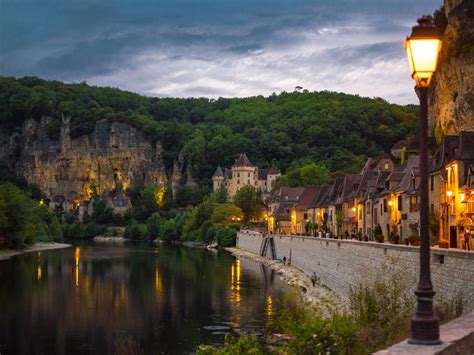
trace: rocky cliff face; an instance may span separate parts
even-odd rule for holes
[[[172,171],[167,171],[161,157],[162,146],[158,143],[154,144],[143,136],[140,130],[125,123],[102,120],[97,122],[92,133],[72,140],[69,133],[69,119],[63,116],[61,124],[59,138],[53,139],[48,135],[48,124],[52,119],[47,116],[38,121],[33,119],[26,120],[22,126],[12,131],[0,126],[0,159],[8,162],[19,175],[23,175],[30,183],[37,185],[48,198],[53,199],[65,198],[70,202],[87,199],[94,188],[99,194],[106,197],[116,192],[117,188],[126,190],[140,187],[147,184],[165,185],[175,192],[186,174],[186,168],[182,158],[174,164]]]
[[[474,0],[445,0],[445,12],[448,23],[443,40],[443,45],[440,57],[438,69],[430,91],[429,106],[430,128],[438,138],[443,134],[457,134],[463,130],[474,131]]]

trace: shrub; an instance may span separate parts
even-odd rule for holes
[[[48,230],[48,233],[55,242],[62,242],[63,240],[63,232],[61,228],[61,226],[58,219],[56,215],[52,216],[52,221],[50,226]]]
[[[95,201],[93,204],[93,213],[91,217],[94,222],[100,224],[111,224],[115,222],[115,218],[114,216],[113,209],[112,208],[107,206],[105,202],[106,201],[100,200],[99,201]]]
[[[406,280],[400,275],[392,275],[388,281],[381,278],[372,285],[361,285],[350,292],[350,305],[358,332],[360,338],[371,351],[375,351],[396,343],[401,341],[409,335],[410,321],[414,313],[415,307],[415,301],[411,294],[408,293],[408,280]]]
[[[239,231],[240,229],[240,224],[238,223],[232,223],[228,225],[228,228],[232,229],[236,231]]]
[[[216,229],[215,235],[215,239],[218,245],[224,247],[234,247],[236,244],[236,232],[234,229],[223,227],[221,227]]]
[[[200,345],[197,349],[196,355],[221,355],[230,354],[234,355],[242,354],[246,354],[263,355],[264,353],[261,347],[257,341],[255,337],[249,336],[240,337],[238,340],[230,334],[226,336],[223,349],[219,349],[215,347],[208,345]]]
[[[131,240],[146,240],[147,238],[147,229],[145,224],[140,224],[136,222],[138,221],[132,220],[131,225],[127,226],[124,233],[124,237]]]
[[[155,212],[148,218],[147,223],[147,230],[148,238],[153,240],[159,238],[163,222],[164,222],[159,213]]]
[[[0,237],[1,243],[0,247],[11,248],[20,248],[27,244],[34,243],[36,237],[39,229],[50,215],[48,210],[39,207],[29,198],[27,194],[11,183],[0,184]]]
[[[39,242],[44,242],[46,243],[53,242],[53,238],[49,235],[48,235],[44,226],[41,226],[38,230],[38,232],[36,236],[36,240]]]
[[[80,229],[80,237],[84,239],[91,239],[98,235],[103,233],[104,232],[106,228],[105,226],[101,226],[94,222],[89,222],[84,224],[83,224]]]
[[[282,353],[291,354],[362,354],[367,353],[358,337],[357,328],[355,322],[350,316],[336,313],[328,317],[324,317],[318,313],[297,304],[293,307],[289,307],[282,311],[275,321],[275,331],[289,335],[293,338],[280,346]]]
[[[381,226],[378,223],[374,228],[373,234],[374,232],[374,238],[377,242],[382,243],[384,241],[384,237],[383,235]]]

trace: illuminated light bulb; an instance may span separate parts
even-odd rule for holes
[[[448,193],[446,193],[448,197],[452,197],[453,193],[450,189],[449,191],[446,192]]]

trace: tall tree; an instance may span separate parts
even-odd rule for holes
[[[238,190],[233,199],[234,204],[242,210],[244,217],[244,222],[249,222],[250,220],[258,218],[260,213],[263,206],[262,198],[260,192],[250,185],[246,185]]]

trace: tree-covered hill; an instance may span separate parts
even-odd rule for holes
[[[210,178],[217,164],[229,167],[240,152],[246,152],[255,163],[266,166],[274,163],[283,170],[303,162],[314,161],[325,164],[332,173],[338,173],[358,168],[368,156],[375,157],[417,128],[417,107],[390,104],[379,98],[374,99],[333,92],[302,92],[274,94],[268,97],[261,96],[245,98],[220,98],[216,100],[204,98],[156,98],[143,96],[114,88],[89,86],[85,83],[77,84],[67,84],[57,81],[47,81],[32,76],[19,79],[0,77],[0,124],[4,127],[19,126],[27,117],[39,118],[44,114],[58,119],[50,125],[48,132],[52,139],[58,138],[61,114],[71,116],[71,135],[76,137],[91,132],[97,119],[106,119],[126,121],[141,128],[151,139],[160,141],[164,148],[164,160],[170,166],[181,151],[192,166],[195,177],[201,179]]]

